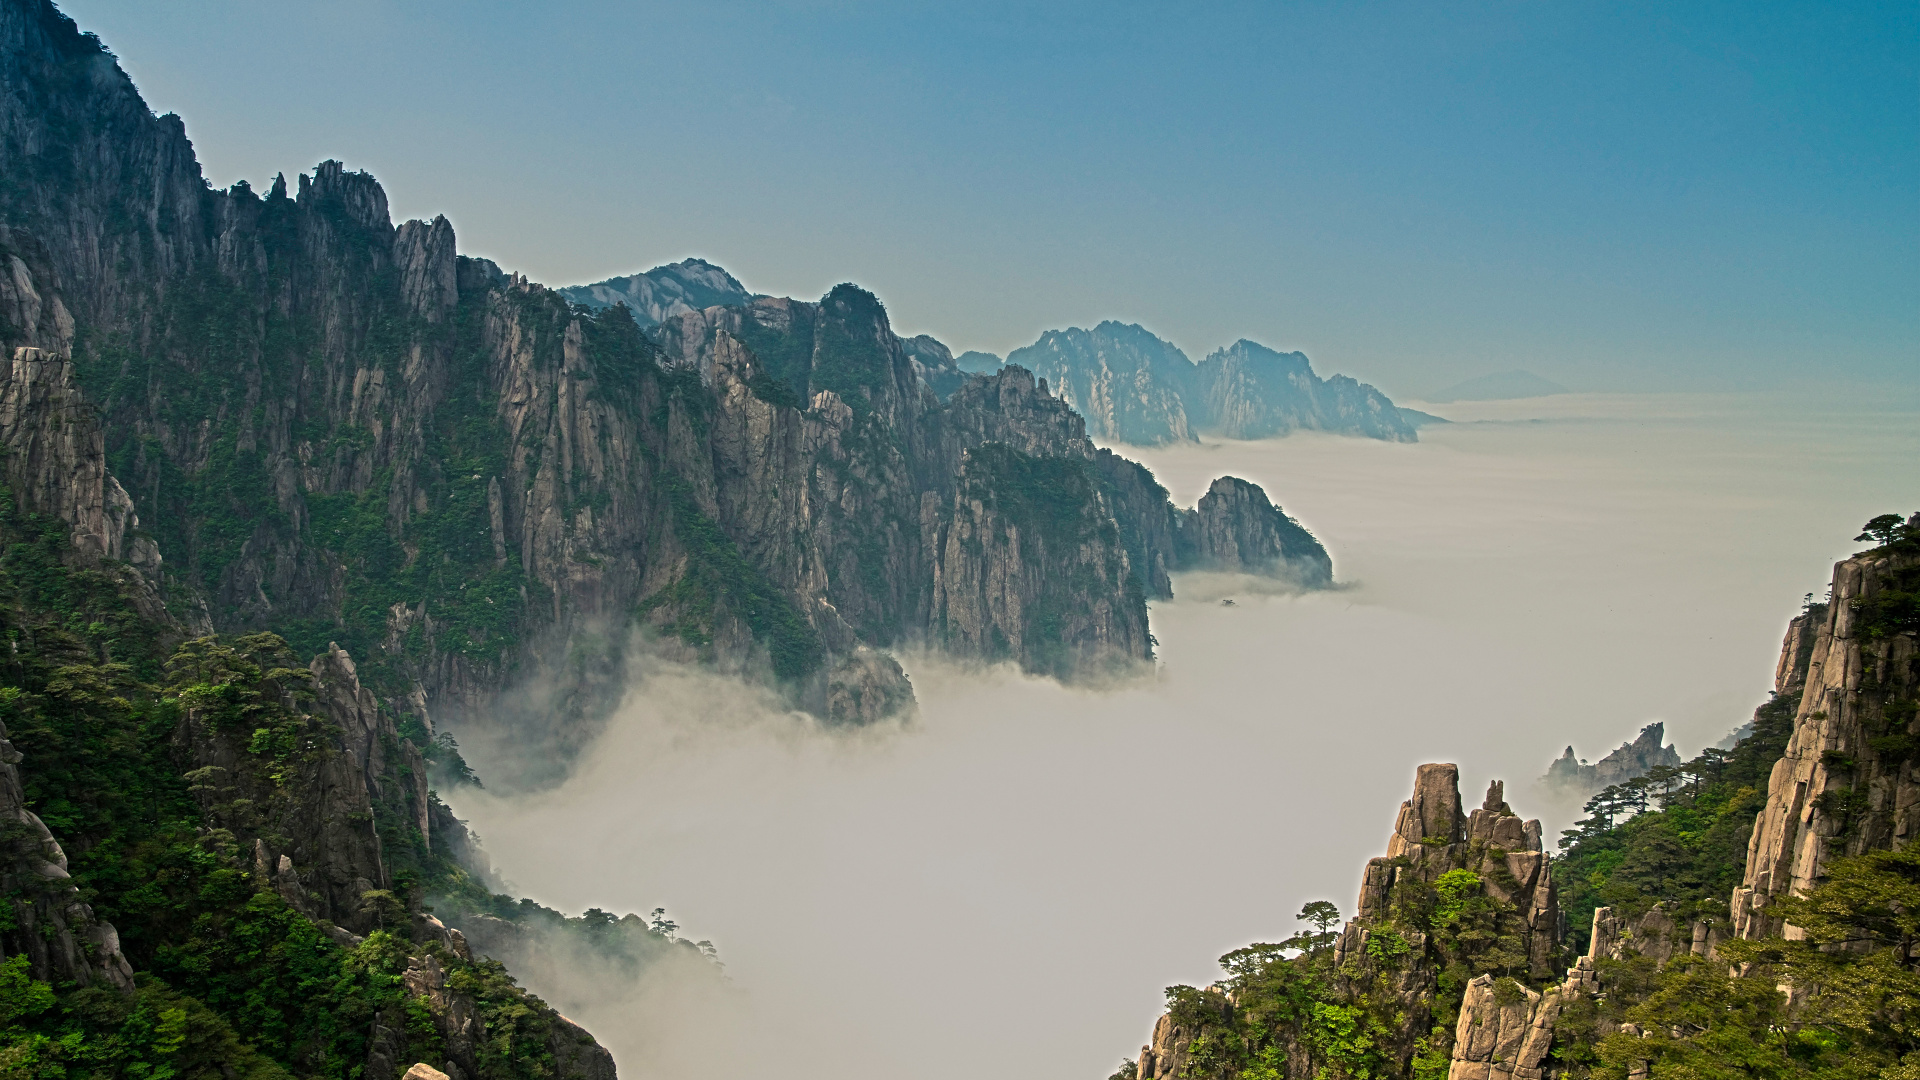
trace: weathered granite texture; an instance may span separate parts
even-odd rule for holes
[[[1794,729],[1785,752],[1770,775],[1767,804],[1755,820],[1743,882],[1731,898],[1735,932],[1743,938],[1798,932],[1765,914],[1768,898],[1802,891],[1822,880],[1824,866],[1834,857],[1905,846],[1920,826],[1920,776],[1916,776],[1914,699],[1920,698],[1920,655],[1915,629],[1885,605],[1891,594],[1911,595],[1920,584],[1920,556],[1882,550],[1863,553],[1835,565],[1830,600],[1814,619],[1804,616],[1790,627],[1776,671],[1777,690],[1801,693]]]

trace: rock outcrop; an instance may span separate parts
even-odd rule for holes
[[[1419,766],[1412,793],[1399,810],[1385,856],[1370,860],[1364,872],[1356,914],[1328,945],[1332,964],[1315,969],[1332,1001],[1354,1003],[1385,1024],[1368,1030],[1372,1048],[1385,1056],[1396,1076],[1410,1069],[1416,1053],[1447,1049],[1431,1042],[1442,993],[1441,972],[1501,967],[1540,982],[1567,970],[1561,951],[1561,915],[1548,857],[1541,849],[1539,821],[1519,819],[1504,800],[1504,784],[1492,782],[1480,808],[1465,811],[1458,789],[1458,768],[1450,763]],[[1568,985],[1542,994],[1515,981],[1486,975],[1468,988],[1454,1042],[1454,1076],[1480,1079],[1528,1054],[1537,1062],[1551,1045],[1559,1003],[1591,991],[1591,962],[1581,961]],[[1247,1005],[1230,985],[1217,985],[1195,994],[1185,987],[1176,1006],[1160,1018],[1134,1069],[1137,1080],[1182,1077],[1195,1043]],[[1317,1076],[1326,1065],[1322,1047],[1296,1023],[1261,1031],[1290,1076]],[[1474,942],[1466,942],[1438,905],[1471,901],[1479,904]],[[1489,941],[1507,942],[1497,961],[1485,950]],[[1303,947],[1253,946],[1252,950]]]
[[[1258,574],[1296,580],[1306,587],[1326,587],[1332,583],[1332,562],[1322,545],[1302,526],[1271,503],[1262,488],[1236,477],[1216,478],[1191,515],[1183,515],[1176,541],[1182,568]]]
[[[1409,882],[1433,883],[1452,870],[1466,870],[1476,875],[1494,900],[1510,906],[1519,920],[1512,928],[1535,978],[1552,974],[1560,963],[1561,918],[1548,855],[1542,850],[1540,821],[1519,819],[1504,800],[1504,783],[1493,781],[1481,807],[1464,814],[1458,790],[1458,768],[1452,764],[1427,764],[1418,768],[1412,797],[1402,804],[1385,856],[1371,860],[1366,869],[1355,918],[1349,922],[1336,943],[1336,958],[1361,954],[1370,927],[1388,917],[1395,888]]]
[[[1576,757],[1572,746],[1567,747],[1562,757],[1553,762],[1540,781],[1552,793],[1582,800],[1610,786],[1645,775],[1662,766],[1676,767],[1683,763],[1676,746],[1664,745],[1664,723],[1657,721],[1645,726],[1634,740],[1625,743],[1591,766]]]
[[[1920,828],[1920,725],[1916,725],[1915,700],[1920,698],[1920,619],[1914,618],[1914,595],[1920,591],[1920,554],[1882,547],[1836,564],[1829,602],[1801,617],[1790,627],[1776,671],[1776,689],[1800,697],[1787,750],[1771,771],[1766,807],[1758,814],[1749,845],[1743,883],[1732,897],[1732,915],[1737,935],[1750,938],[1797,932],[1765,914],[1769,898],[1804,891],[1822,879],[1825,865],[1834,857],[1905,846]]]
[[[433,843],[425,763],[415,743],[401,738],[390,716],[358,681],[354,661],[335,644],[303,671],[288,669],[268,681],[290,723],[287,744],[304,749],[265,757],[254,748],[259,737],[254,723],[238,729],[225,722],[226,702],[183,710],[174,738],[176,751],[192,782],[191,790],[208,821],[231,832],[238,847],[251,852],[256,871],[269,876],[296,911],[363,935],[380,925],[378,912],[363,902],[368,891],[394,889],[394,868],[376,822],[405,822],[424,846]]]

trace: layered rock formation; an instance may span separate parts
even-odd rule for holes
[[[1634,740],[1624,743],[1594,765],[1576,758],[1572,745],[1567,747],[1562,757],[1554,761],[1540,782],[1552,793],[1582,800],[1610,786],[1648,774],[1658,767],[1677,767],[1683,762],[1676,746],[1663,745],[1665,724],[1657,721],[1645,726]]]
[[[1178,348],[1138,326],[1106,321],[1089,330],[1048,331],[1033,345],[1013,351],[1006,361],[1030,367],[1087,419],[1092,436],[1105,441],[1147,445],[1191,441],[1202,433],[1241,440],[1281,436],[1296,430],[1312,430],[1405,442],[1416,441],[1416,421],[1373,387],[1339,375],[1324,379],[1313,372],[1304,353],[1279,353],[1246,339],[1214,352],[1196,366]]]
[[[565,287],[555,290],[568,300],[596,310],[624,303],[642,327],[662,323],[673,317],[710,307],[747,304],[755,297],[737,280],[722,268],[699,258],[689,258],[680,262],[656,267],[646,272],[613,278],[587,285]]]

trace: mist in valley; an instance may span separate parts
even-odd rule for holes
[[[565,911],[668,909],[686,937],[713,940],[727,968],[665,963],[626,983],[579,961],[519,974],[614,1050],[624,1075],[658,1077],[1104,1077],[1147,1037],[1167,983],[1212,981],[1215,956],[1251,941],[1285,938],[1303,902],[1331,898],[1349,915],[1365,860],[1380,853],[1419,762],[1458,761],[1469,801],[1499,777],[1520,814],[1546,817],[1549,844],[1578,808],[1547,806],[1532,785],[1566,744],[1594,760],[1656,718],[1688,758],[1738,726],[1767,694],[1782,629],[1871,514],[1917,508],[1915,400],[1880,400],[1869,409],[1778,396],[1567,396],[1434,407],[1460,423],[1426,428],[1415,445],[1301,434],[1276,441],[1118,450],[1147,463],[1183,506],[1222,473],[1256,481],[1328,546],[1342,587],[1304,594],[1211,574],[1175,578],[1176,599],[1151,610],[1160,659],[1151,674],[1115,688],[1073,689],[1004,668],[961,668],[922,652],[901,654],[921,703],[916,720],[861,730],[824,730],[765,691],[701,670],[637,654],[625,703],[562,783],[532,794],[465,788],[446,793],[515,891]],[[513,771],[514,740],[480,729],[459,732],[480,774]]]

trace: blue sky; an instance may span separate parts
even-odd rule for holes
[[[449,215],[464,249],[554,285],[584,282],[696,254],[726,265],[756,290],[810,298],[847,279],[878,292],[901,330],[1004,353],[1052,327],[1116,318],[1140,322],[1196,356],[1245,335],[1410,396],[1483,373],[1521,366],[1580,389],[1737,389],[1826,383],[1920,384],[1920,4],[1553,3],[1069,4],[800,2],[565,5],[377,0],[298,5],[73,0],[62,7],[114,48],[155,110],[181,113],[212,181],[265,180],[333,156],[381,177],[397,216]]]

